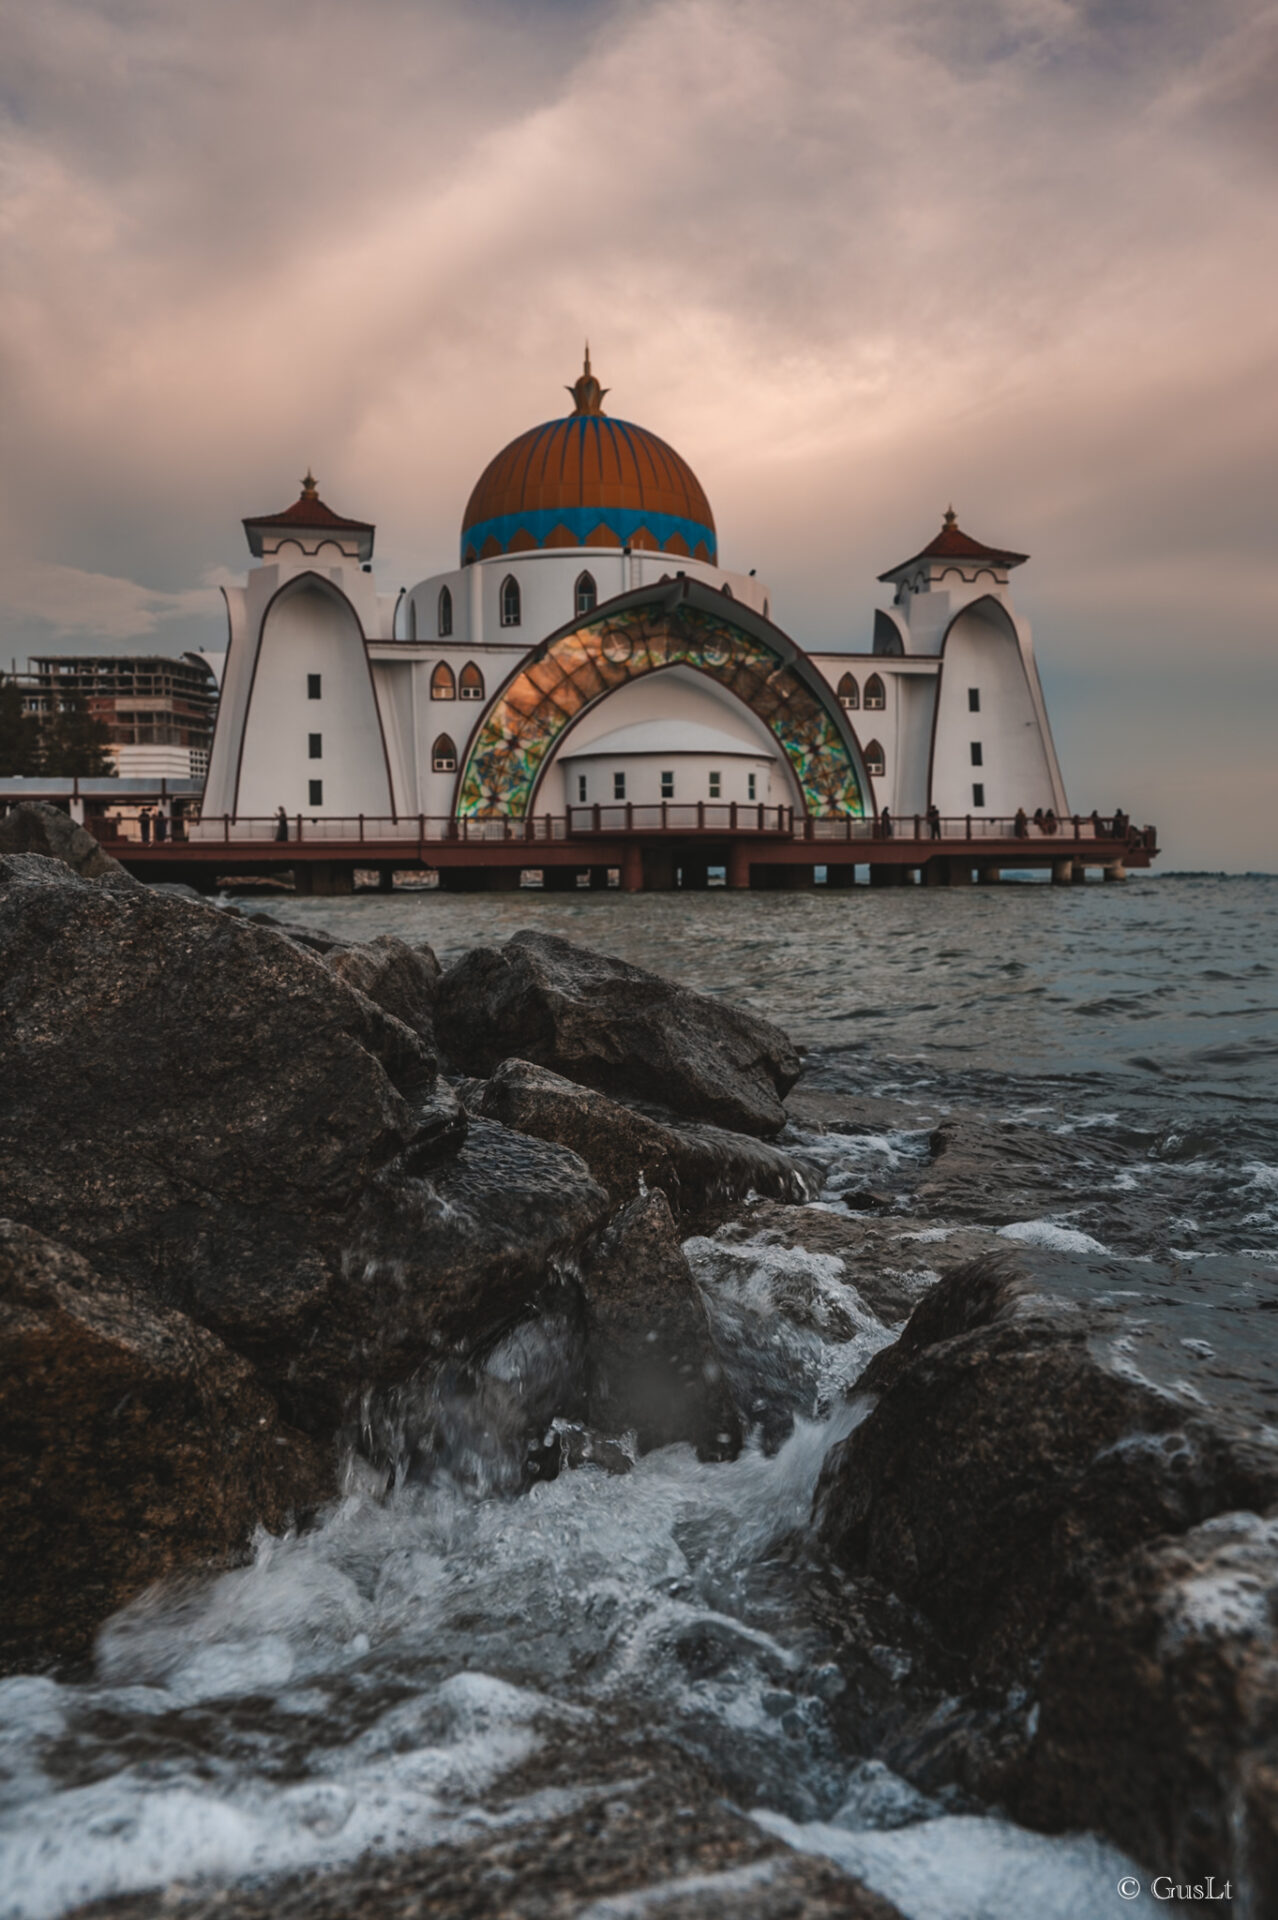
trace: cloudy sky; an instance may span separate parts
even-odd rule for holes
[[[0,656],[219,644],[219,583],[246,567],[239,518],[288,504],[309,461],[330,505],[378,524],[378,576],[392,588],[455,562],[460,513],[481,466],[520,429],[561,412],[588,333],[610,411],[652,427],[688,457],[712,499],[725,561],[769,579],[779,620],[806,645],[866,644],[880,571],[924,544],[951,498],[969,532],[1033,555],[1014,583],[1032,621],[1071,800],[1159,822],[1169,867],[1276,867],[1278,685],[1278,6],[1250,0],[554,0],[3,0],[0,89],[0,329],[6,457],[0,488]]]

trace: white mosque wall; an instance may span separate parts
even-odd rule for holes
[[[282,805],[289,814],[385,816],[393,810],[383,738],[361,623],[339,588],[315,575],[303,573],[285,585],[264,614],[256,656],[234,812],[242,817],[269,815]]]
[[[987,597],[954,617],[944,639],[931,774],[931,797],[943,815],[1011,816],[1019,809],[1053,808],[1061,815],[1067,810],[1027,636],[1020,633],[1007,608]]]
[[[577,617],[577,583],[585,573],[593,579],[598,603],[682,572],[721,589],[726,585],[733,598],[759,612],[770,611],[769,587],[754,576],[733,573],[697,560],[644,549],[556,548],[532,550],[498,556],[422,580],[407,592],[397,612],[396,637],[421,643],[449,640],[472,647],[499,644],[520,635],[525,649]],[[503,615],[503,587],[510,578],[519,586],[519,622],[507,625]],[[452,635],[440,635],[440,598],[445,587],[451,599]]]
[[[656,750],[636,752],[587,752],[561,758],[562,789],[554,810],[585,805],[611,806],[621,802],[653,807],[665,802],[683,806],[703,802],[709,805],[736,803],[743,807],[778,804],[773,793],[775,763],[770,758],[719,748],[703,752]],[[542,793],[546,795],[548,783],[543,782]]]

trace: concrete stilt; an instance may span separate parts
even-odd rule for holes
[[[621,874],[621,890],[632,893],[644,890],[645,881],[645,869],[642,849],[638,841],[628,841],[624,847]]]
[[[1071,880],[1074,885],[1086,884],[1086,868],[1082,861],[1077,859],[1073,862]]]
[[[925,863],[921,870],[922,884],[927,887],[946,886],[950,884],[949,861],[938,857],[934,857]]]
[[[482,889],[486,891],[510,891],[519,890],[521,883],[521,870],[516,867],[503,867],[480,869]]]
[[[731,889],[748,889],[751,883],[751,877],[748,844],[738,839],[729,845],[726,875],[726,884]]]
[[[316,896],[325,897],[347,896],[354,892],[354,866],[334,862],[320,861],[307,864],[310,880],[309,892]]]
[[[951,858],[949,862],[949,885],[954,886],[970,886],[972,882],[973,869],[966,859],[960,858]]]
[[[899,866],[874,864],[870,866],[869,876],[871,887],[891,887],[903,884],[905,877],[905,869]]]
[[[704,890],[708,885],[708,865],[704,860],[683,860],[679,867],[679,885],[682,890]]]
[[[642,856],[643,864],[643,882],[645,890],[673,890],[676,882],[674,853],[671,848],[659,845],[644,848]]]
[[[1072,859],[1057,859],[1052,862],[1052,885],[1067,885],[1072,884],[1073,869],[1074,864]]]
[[[393,891],[394,883],[394,868],[384,866],[378,869],[378,891],[382,893],[389,893]]]
[[[853,887],[856,883],[856,872],[854,863],[849,863],[836,865],[832,864],[827,867],[827,886],[843,889]]]
[[[578,882],[578,874],[575,868],[556,866],[543,869],[543,889],[550,891],[576,891]]]
[[[608,867],[594,866],[590,868],[590,878],[589,882],[591,890],[607,890],[609,882],[609,871]]]
[[[1126,881],[1128,877],[1127,869],[1122,862],[1118,861],[1105,866],[1103,876],[1105,882],[1115,882]]]

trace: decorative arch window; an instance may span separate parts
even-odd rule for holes
[[[441,661],[435,667],[432,673],[430,688],[432,700],[452,700],[456,698],[456,690],[453,672],[448,664]]]
[[[730,584],[724,580],[721,590],[724,596],[729,599],[733,599],[734,597]]]
[[[418,637],[418,630],[417,609],[415,600],[410,597],[408,609],[408,638],[412,641],[416,641]]]
[[[867,710],[882,710],[885,706],[885,690],[883,681],[877,674],[873,674],[866,682],[864,692],[864,705]]]
[[[521,624],[521,594],[518,582],[514,576],[508,575],[503,582],[500,591],[500,622],[503,627],[513,627]]]
[[[456,770],[457,760],[457,751],[453,739],[445,733],[437,737],[432,748],[431,763],[433,772],[451,772]]]
[[[867,773],[874,778],[882,777],[885,770],[884,750],[878,740],[872,740],[864,750],[864,761]]]
[[[439,638],[451,636],[453,629],[453,609],[452,596],[449,588],[446,584],[440,589],[437,612],[437,629]]]
[[[857,680],[849,673],[844,673],[838,682],[837,695],[840,703],[845,710],[857,710],[860,705],[860,695]]]
[[[483,700],[485,693],[483,674],[474,662],[468,662],[461,671],[459,683],[460,698],[464,700]]]
[[[598,598],[596,581],[589,571],[585,571],[578,578],[575,585],[575,611],[578,616],[589,614],[596,608]]]

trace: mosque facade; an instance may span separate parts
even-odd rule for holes
[[[712,508],[691,467],[654,433],[608,414],[588,356],[568,414],[522,433],[488,463],[463,513],[458,566],[396,594],[379,591],[372,569],[375,527],[329,509],[309,473],[293,506],[243,522],[255,564],[243,586],[226,590],[229,631],[203,817],[289,817],[452,820],[564,816],[595,808],[707,805],[793,809],[796,817],[971,816],[978,820],[1067,808],[1027,623],[1012,606],[1009,573],[1027,557],[969,537],[949,511],[933,540],[879,577],[887,590],[863,651],[808,651],[784,630],[767,584],[721,565]]]

